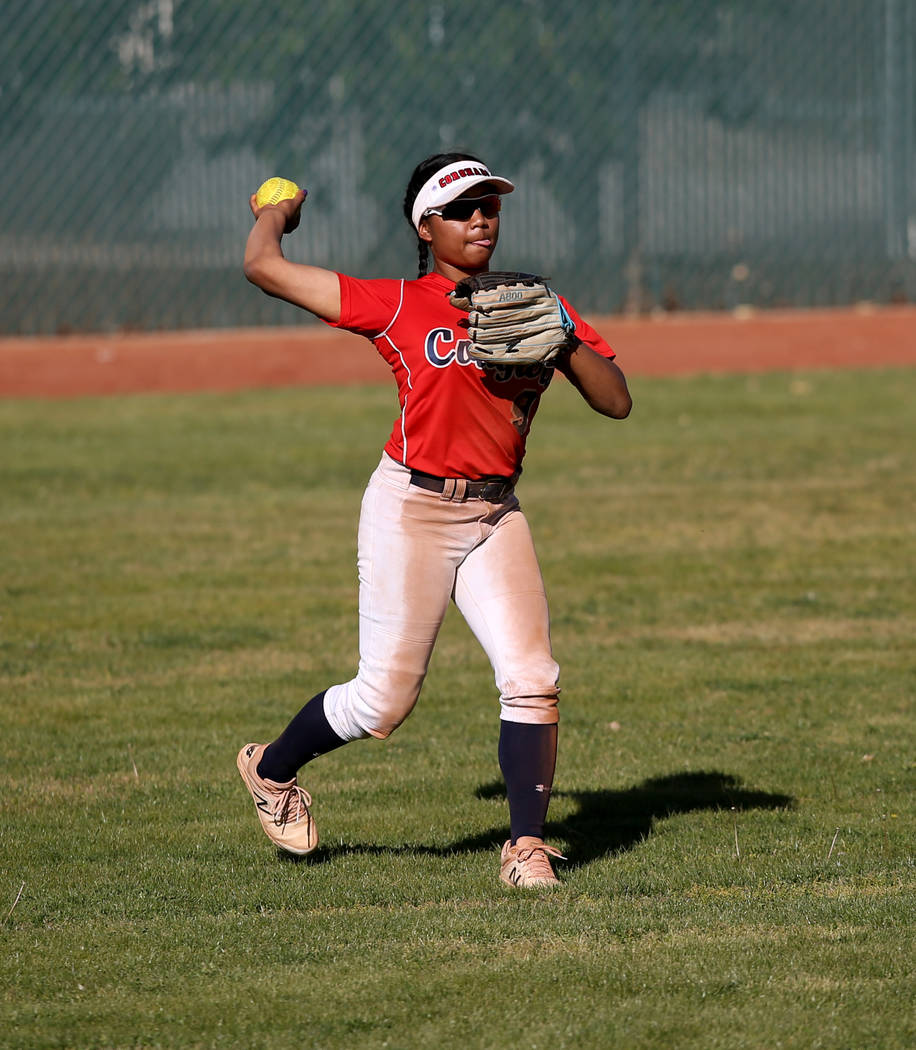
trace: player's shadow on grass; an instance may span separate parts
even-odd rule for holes
[[[563,820],[548,821],[544,835],[549,839],[560,839],[569,843],[566,853],[570,866],[580,867],[602,857],[631,849],[650,835],[656,821],[675,815],[703,810],[742,811],[752,809],[781,809],[795,804],[792,796],[746,789],[734,775],[712,771],[708,772],[686,772],[651,778],[634,787],[621,790],[553,791],[554,799],[574,799],[576,809]],[[464,852],[490,852],[508,838],[508,828],[504,826],[442,846],[406,845],[397,847],[361,844],[321,847],[308,858],[297,858],[278,850],[278,856],[288,862],[326,862],[341,854],[356,853],[402,853],[446,856]],[[500,780],[477,787],[475,794],[478,799],[505,798],[505,786]]]
[[[571,866],[582,866],[596,859],[631,849],[649,836],[656,821],[675,815],[703,810],[742,811],[752,809],[781,809],[793,805],[795,800],[789,795],[746,789],[736,776],[716,771],[685,772],[647,779],[637,786],[622,790],[554,791],[553,799],[574,799],[577,808],[563,820],[548,821],[544,838],[561,838],[570,843],[566,850]],[[479,798],[505,797],[505,785],[497,781],[477,788]]]

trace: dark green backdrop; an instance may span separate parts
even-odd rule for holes
[[[432,0],[292,0],[276,5],[239,0],[8,0],[0,11],[0,331],[13,333],[291,323],[302,317],[245,284],[239,263],[249,219],[246,197],[267,175],[282,174],[309,186],[310,197],[301,231],[289,244],[289,255],[363,275],[413,275],[416,251],[399,203],[415,162],[440,148],[469,147],[520,186],[506,204],[499,265],[544,271],[583,311],[837,304],[867,299],[883,302],[916,297],[916,0],[524,0],[475,5]]]

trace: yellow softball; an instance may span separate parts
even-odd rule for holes
[[[283,200],[293,198],[299,191],[299,187],[292,181],[279,177],[272,177],[263,183],[256,192],[256,202],[259,207],[276,204]]]

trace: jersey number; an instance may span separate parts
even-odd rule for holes
[[[531,424],[533,411],[539,400],[538,392],[527,390],[521,393],[512,403],[512,415],[511,420],[512,424],[522,436],[526,434]]]

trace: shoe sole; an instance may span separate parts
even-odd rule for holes
[[[261,813],[255,800],[255,805],[260,825],[270,841],[279,849],[294,856],[305,856],[315,851],[318,845],[318,837],[313,818],[309,812],[309,820],[314,836],[314,844],[307,848],[301,849],[278,842],[268,831],[260,817]],[[243,759],[244,752],[249,745],[245,745],[239,752],[237,756],[237,768],[254,802],[255,799],[254,788],[248,774],[247,763]]]
[[[560,880],[531,882],[526,884],[513,882],[509,879],[500,875],[500,881],[511,890],[538,890],[558,888],[562,885]]]

